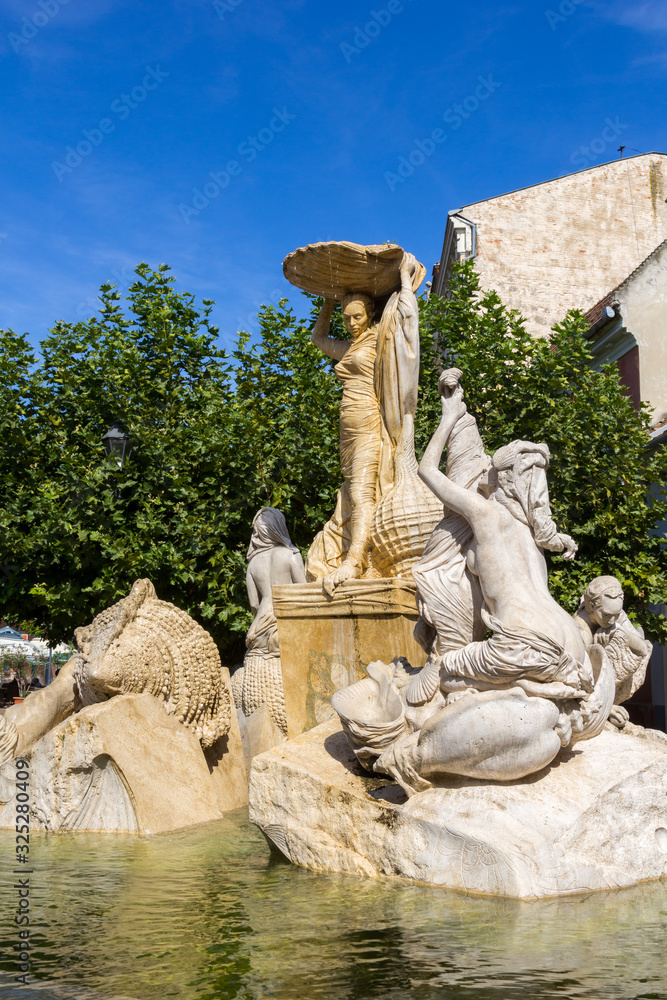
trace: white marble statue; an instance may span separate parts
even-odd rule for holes
[[[550,457],[546,445],[516,440],[487,458],[473,419],[467,412],[457,369],[441,376],[442,418],[419,466],[419,475],[444,505],[446,511],[413,572],[419,588],[422,614],[437,633],[432,654],[424,668],[412,676],[403,664],[371,665],[368,678],[331,699],[361,760],[379,772],[391,774],[409,794],[430,787],[432,777],[440,772],[497,780],[516,779],[545,768],[562,748],[600,733],[611,710],[615,689],[613,672],[602,644],[586,649],[577,623],[550,597],[544,548],[573,559],[577,547],[570,537],[559,532],[551,517],[546,474]],[[444,446],[448,445],[447,475],[438,470]],[[360,684],[368,704],[362,705]]]
[[[299,550],[292,544],[282,512],[272,507],[263,507],[254,516],[252,535],[247,555],[248,563],[246,582],[250,605],[255,617],[246,637],[247,650],[242,667],[233,674],[232,683],[236,705],[248,718],[266,703],[273,723],[283,737],[288,738],[277,623],[273,609],[272,586],[305,583],[304,564]]]
[[[642,629],[634,626],[623,609],[624,594],[620,582],[613,576],[600,576],[591,581],[582,598],[580,606],[574,616],[587,649],[597,644],[604,648],[611,663],[615,677],[615,698],[609,721],[618,729],[626,728],[630,716],[621,703],[630,698],[644,682],[653,644],[644,638]]]

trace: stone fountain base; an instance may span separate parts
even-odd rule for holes
[[[667,876],[667,740],[608,732],[561,753],[550,767],[525,779],[499,784],[451,776],[438,786],[407,799],[398,785],[363,772],[347,743],[338,720],[329,720],[307,733],[257,757],[252,764],[250,790],[250,819],[263,830],[270,843],[294,863],[314,869],[370,876],[400,876],[437,886],[477,893],[531,899],[620,887]]]
[[[225,812],[244,806],[247,800],[246,773],[240,734],[235,713],[228,734],[204,752],[196,736],[165,711],[163,704],[149,693],[121,696],[85,708],[58,725],[21,756],[29,762],[30,827],[34,830],[153,834],[169,832],[223,817]],[[14,828],[16,818],[16,764],[11,760],[0,767],[0,829]]]
[[[337,588],[332,599],[324,594],[321,581],[317,583],[273,587],[273,604],[278,626],[288,734],[291,739],[336,715],[329,702],[333,693],[365,677],[367,664],[377,659],[390,663],[400,650],[413,667],[424,666],[427,652],[415,641],[413,632],[419,616],[416,598],[416,587],[413,579],[382,578],[350,581]]]

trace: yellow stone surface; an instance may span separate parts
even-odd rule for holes
[[[334,716],[329,700],[334,692],[364,677],[367,664],[378,659],[388,663],[402,655],[414,666],[423,666],[427,653],[414,639],[413,630],[418,618],[415,583],[411,580],[387,578],[373,580],[353,580],[339,587],[331,599],[323,593],[321,582],[273,588],[273,604],[278,627],[289,738],[293,738]]]
[[[136,695],[122,695],[88,707],[63,721],[26,752],[31,778],[31,824],[32,829],[151,834],[164,833],[221,818],[224,812],[242,807],[247,801],[247,780],[240,735],[235,712],[228,733],[205,751],[194,733],[166,711],[163,702],[147,693]],[[15,762],[7,762],[0,770],[0,829],[15,826]]]

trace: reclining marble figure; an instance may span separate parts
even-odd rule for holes
[[[229,683],[224,677],[217,648],[209,634],[185,612],[158,598],[151,582],[145,579],[136,581],[129,595],[99,614],[89,626],[77,629],[75,634],[77,650],[50,685],[30,695],[23,704],[10,708],[0,720],[0,764],[24,752],[57,725],[86,706],[102,702],[121,694],[150,694],[162,702],[166,710],[196,735],[204,750],[228,733],[231,723],[232,701]]]
[[[586,648],[576,621],[551,598],[543,549],[560,552],[568,559],[575,557],[577,546],[569,536],[558,532],[550,513],[547,480],[549,453],[547,445],[517,440],[486,457],[474,418],[467,411],[457,369],[441,375],[442,419],[419,465],[419,475],[444,505],[444,518],[435,529],[413,573],[418,584],[422,617],[435,631],[434,647],[425,666],[416,673],[404,662],[369,665],[369,677],[334,696],[332,702],[360,761],[377,772],[391,774],[409,795],[432,786],[430,779],[439,773],[453,773],[475,778],[502,780],[518,779],[547,767],[561,749],[600,733],[612,708],[615,690],[613,670],[602,644]],[[447,475],[438,470],[444,446],[448,446]]]
[[[616,729],[624,729],[629,721],[629,715],[622,703],[630,698],[644,682],[653,644],[644,638],[643,630],[633,625],[623,608],[624,596],[620,582],[613,576],[600,576],[591,581],[582,598],[580,606],[574,616],[587,649],[597,645],[604,648],[611,663],[615,678],[615,695],[609,721]]]

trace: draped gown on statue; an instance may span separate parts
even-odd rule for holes
[[[351,343],[342,359],[335,367],[335,373],[343,384],[343,396],[340,409],[340,456],[344,482],[338,494],[335,513],[314,540],[306,562],[306,573],[309,580],[321,579],[337,568],[347,555],[357,558],[364,568],[367,552],[354,552],[350,549],[352,518],[362,519],[366,539],[371,529],[375,505],[393,487],[395,480],[394,458],[402,433],[412,434],[412,420],[416,411],[419,371],[419,338],[418,303],[412,290],[403,289],[392,295],[383,312],[380,323],[370,327]]]

